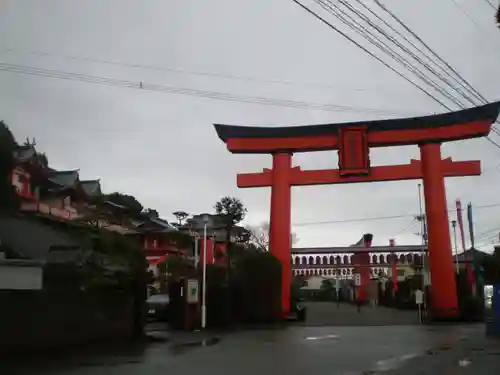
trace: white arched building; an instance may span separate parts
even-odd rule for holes
[[[293,275],[316,276],[321,276],[329,278],[334,278],[349,279],[353,278],[354,265],[352,261],[353,254],[366,251],[364,247],[354,247],[328,247],[306,248],[292,248],[291,253],[292,269]],[[398,268],[405,266],[415,266],[422,265],[422,260],[426,253],[426,247],[419,245],[411,245],[407,246],[374,246],[369,248],[370,260],[370,265],[373,277],[382,274],[389,275],[393,259],[395,255]]]

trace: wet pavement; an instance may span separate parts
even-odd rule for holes
[[[66,352],[53,353],[55,356],[21,361],[7,366],[0,366],[0,374],[5,375],[15,374],[66,375],[152,375],[169,373],[177,375],[191,375],[199,372],[216,373],[236,373],[240,375],[266,375],[281,372],[290,375],[318,374],[339,375],[369,374],[402,369],[414,361],[421,364],[425,358],[436,358],[440,352],[446,352],[466,339],[484,332],[483,326],[440,326],[431,328],[417,325],[401,326],[291,326],[287,328],[244,331],[223,334],[203,333],[171,333],[154,330],[155,339],[133,344],[127,343],[99,346]]]
[[[356,306],[347,303],[323,302],[310,302],[305,304],[307,308],[307,318],[303,325],[312,326],[381,326],[404,325],[421,325],[417,310],[400,310],[379,306],[375,307],[367,306],[362,306],[359,311]]]

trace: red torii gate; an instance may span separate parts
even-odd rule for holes
[[[282,308],[284,315],[290,311],[291,262],[290,258],[291,204],[291,186],[423,179],[428,233],[429,260],[432,289],[432,308],[436,316],[455,316],[458,311],[458,306],[452,257],[444,179],[448,177],[481,175],[480,161],[456,161],[441,158],[441,142],[487,136],[500,111],[500,102],[473,108],[444,114],[402,119],[286,127],[260,127],[238,126],[214,124],[219,138],[226,143],[228,150],[233,153],[256,154],[271,154],[273,158],[272,169],[264,169],[263,172],[238,174],[237,185],[242,188],[255,187],[271,187],[270,232],[270,251],[282,264]],[[370,166],[369,149],[373,147],[404,146],[402,145],[419,145],[421,160],[411,160],[409,164],[384,166]],[[292,156],[294,152],[308,152],[338,149],[339,169],[303,170],[299,167],[292,167]]]

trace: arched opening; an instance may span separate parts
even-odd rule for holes
[[[346,255],[344,255],[343,258],[343,264],[349,264],[349,257]]]
[[[330,264],[333,264],[331,265],[335,264],[335,258],[332,254],[330,257]]]
[[[378,262],[377,255],[373,255],[372,258],[372,264],[377,264]]]
[[[314,264],[314,259],[311,255],[309,258],[309,265],[314,265],[315,263]]]
[[[321,263],[325,265],[328,264],[328,260],[327,256],[323,256],[323,263]]]
[[[321,258],[320,256],[316,256],[315,263],[315,264],[320,265],[321,263]]]
[[[299,265],[301,264],[301,260],[299,256],[296,256],[295,259],[295,264]]]

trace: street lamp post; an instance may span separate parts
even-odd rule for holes
[[[202,329],[206,328],[206,282],[207,260],[207,226],[210,218],[206,215],[203,215],[203,233],[204,239],[203,248],[202,283],[202,296],[201,319],[201,327]]]
[[[456,220],[452,220],[451,222],[453,230],[454,236],[454,245],[455,261],[455,265],[457,275],[459,273],[458,256],[457,236],[456,230],[457,222]]]

